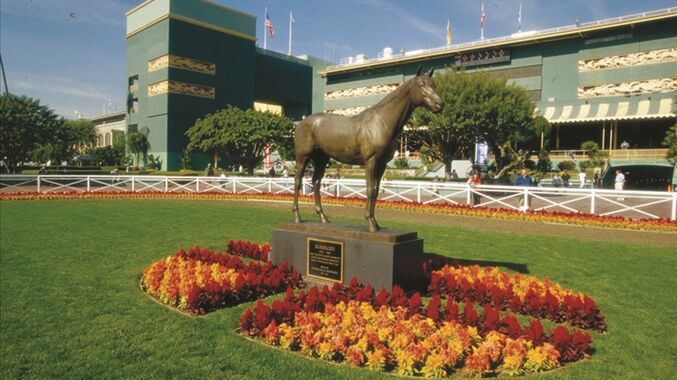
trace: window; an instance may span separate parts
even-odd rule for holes
[[[136,92],[138,89],[139,76],[138,75],[134,75],[128,78],[128,91],[131,93]]]

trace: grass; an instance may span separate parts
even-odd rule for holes
[[[196,318],[183,316],[151,301],[137,288],[141,271],[153,261],[175,253],[179,248],[197,245],[223,249],[228,238],[269,241],[276,223],[290,220],[290,212],[257,206],[247,207],[221,202],[152,200],[132,201],[5,201],[0,203],[0,377],[4,379],[23,378],[143,378],[314,379],[383,378],[383,374],[312,360],[245,340],[235,332],[243,305]],[[505,267],[520,267],[530,274],[551,279],[593,297],[605,313],[609,328],[606,334],[593,333],[593,358],[536,377],[549,378],[670,378],[674,373],[677,350],[675,254],[667,248],[625,245],[565,238],[511,235],[493,231],[400,223],[385,223],[388,227],[417,230],[425,240],[425,251],[464,259],[499,262]],[[363,223],[357,220],[335,218],[339,221]]]

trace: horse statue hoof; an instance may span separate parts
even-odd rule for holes
[[[294,223],[301,223],[302,221],[299,212],[297,210],[293,210],[294,219]]]
[[[318,215],[320,215],[320,219],[322,223],[330,223],[330,221],[326,215],[325,216],[322,212],[321,214]]]

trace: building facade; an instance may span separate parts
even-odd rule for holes
[[[148,0],[127,13],[127,34],[129,85],[128,129],[149,132],[152,153],[165,157],[166,168],[177,168],[179,154],[186,144],[185,132],[198,117],[231,104],[244,108],[259,104],[278,106],[283,113],[297,120],[308,114],[320,111],[350,115],[369,107],[412,76],[419,65],[440,70],[463,68],[469,72],[482,70],[507,77],[509,82],[525,87],[534,101],[538,112],[554,125],[551,150],[555,153],[579,149],[583,141],[591,140],[610,152],[612,160],[662,160],[661,142],[668,128],[675,123],[675,99],[677,90],[677,8],[548,30],[518,33],[507,37],[395,54],[389,47],[372,59],[360,54],[335,66],[311,57],[296,58],[263,50],[255,46],[255,17],[205,1]],[[631,148],[619,151],[624,140]]]
[[[127,65],[128,79],[127,130],[147,134],[150,144],[150,153],[161,158],[164,170],[176,170],[180,168],[181,155],[188,142],[185,132],[201,117],[231,105],[244,109],[255,107],[261,109],[278,110],[293,119],[298,119],[312,112],[313,78],[317,69],[326,66],[322,61],[310,58],[302,59],[256,48],[256,18],[251,15],[206,1],[164,0],[148,0],[127,12]],[[193,156],[194,167],[206,165],[208,156],[197,154]]]
[[[103,115],[89,119],[94,125],[96,136],[96,148],[101,147],[112,146],[114,139],[118,136],[124,136],[127,124],[126,119],[126,112],[117,112]]]

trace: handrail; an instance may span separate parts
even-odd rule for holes
[[[480,185],[474,188],[462,182],[442,183],[423,181],[383,180],[379,199],[385,201],[417,202],[423,204],[459,204],[526,211],[526,209],[567,212],[581,212],[600,215],[618,215],[630,218],[664,218],[677,221],[677,192],[575,188],[533,187],[520,187],[501,185]],[[209,192],[239,194],[293,194],[293,178],[236,177],[170,176],[98,175],[57,174],[53,175],[0,175],[0,193],[36,192],[41,193],[74,192],[89,193],[112,192],[137,193],[152,192],[175,193],[204,193]],[[323,196],[354,198],[366,198],[366,181],[362,179],[343,179],[325,178],[321,190]],[[302,195],[312,194],[311,178],[303,178]],[[478,203],[472,202],[478,196]]]

